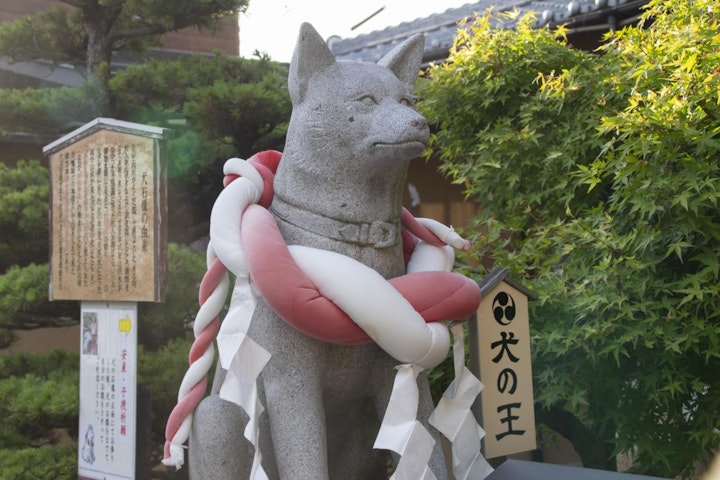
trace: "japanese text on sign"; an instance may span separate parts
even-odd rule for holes
[[[81,316],[80,403],[79,422],[78,471],[80,478],[89,479],[122,480],[135,478],[136,391],[136,327],[137,309],[136,304],[127,302],[119,303],[83,302]]]
[[[535,449],[534,413],[530,356],[530,338],[526,296],[503,282],[481,303],[478,312],[478,334],[480,346],[480,376],[485,388],[482,393],[482,407],[483,427],[486,431],[485,442],[485,455],[489,458]]]
[[[158,132],[152,129],[144,136],[143,126],[105,119],[98,119],[44,148],[49,154],[51,181],[51,269],[50,300],[149,301],[161,301],[165,281],[164,258],[166,246],[164,170]],[[128,129],[133,126],[132,134],[118,129]]]

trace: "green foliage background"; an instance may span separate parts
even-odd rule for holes
[[[222,166],[229,157],[247,158],[259,151],[269,149],[282,149],[291,107],[286,85],[286,69],[265,57],[251,59],[233,58],[218,54],[213,57],[186,56],[174,61],[155,60],[117,73],[109,84],[120,117],[127,120],[170,128],[171,136],[167,144],[168,170],[168,202],[171,206],[169,230],[171,240],[181,243],[189,243],[207,233],[211,206],[222,188]]]
[[[12,61],[20,61],[41,59],[55,63],[68,63],[83,69],[87,74],[101,80],[104,85],[110,77],[109,65],[113,54],[119,52],[143,55],[149,47],[157,45],[163,34],[191,26],[203,28],[212,31],[220,20],[239,11],[246,11],[248,0],[153,0],[58,0],[57,6],[0,25],[0,52]]]
[[[0,240],[0,271],[4,271],[13,265],[25,265],[48,254],[48,230],[47,209],[49,194],[49,182],[48,171],[37,161],[26,162],[21,161],[15,169],[0,163],[0,229],[4,233]]]
[[[468,197],[483,207],[469,231],[477,245],[467,260],[511,268],[513,276],[542,296],[532,307],[532,343],[538,420],[570,437],[587,467],[614,468],[614,453],[637,448],[636,471],[669,477],[691,475],[696,460],[705,461],[720,444],[720,300],[718,282],[720,255],[719,175],[720,35],[713,1],[681,2],[651,1],[642,28],[627,28],[612,34],[600,55],[576,51],[566,45],[562,31],[532,30],[532,18],[521,19],[516,29],[491,28],[489,19],[481,16],[457,41],[449,61],[431,68],[423,85],[420,108],[437,128],[427,155],[438,155],[445,173],[465,188]]]

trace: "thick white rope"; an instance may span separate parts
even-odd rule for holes
[[[444,360],[451,344],[447,327],[439,322],[427,324],[419,313],[413,307],[389,282],[373,269],[347,256],[333,252],[302,246],[289,246],[290,253],[299,267],[313,282],[321,293],[339,307],[356,323],[385,351],[400,362],[417,364],[426,369],[433,368]]]

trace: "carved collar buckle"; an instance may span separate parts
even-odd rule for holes
[[[347,223],[338,229],[338,233],[342,240],[353,243],[365,245],[371,245],[375,248],[385,248],[394,245],[398,240],[398,228],[395,224],[383,221],[374,221],[371,223],[363,223],[359,224]]]

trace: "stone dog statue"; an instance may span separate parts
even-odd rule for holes
[[[291,64],[288,83],[293,107],[285,148],[274,175],[272,200],[268,207],[286,244],[341,254],[368,267],[387,280],[407,273],[401,232],[402,196],[409,161],[423,152],[430,134],[426,120],[414,110],[412,89],[422,61],[423,37],[415,36],[393,50],[377,64],[336,61],[319,34],[309,24],[303,24]],[[211,394],[197,405],[189,437],[190,476],[194,479],[265,478],[291,480],[385,479],[393,461],[387,450],[372,448],[393,391],[396,365],[402,362],[385,352],[389,348],[403,349],[410,339],[396,338],[394,346],[386,348],[375,342],[363,343],[355,336],[336,343],[319,340],[281,317],[264,299],[259,297],[246,335],[269,353],[258,369],[257,389],[259,412],[255,420],[236,404],[220,398],[230,373],[219,362]],[[426,376],[418,374],[417,417],[437,441],[438,433],[426,423],[433,410]],[[436,353],[412,360],[430,369],[444,358],[450,345],[446,327],[445,334],[432,333],[432,342],[441,344]],[[435,478],[449,478],[438,440],[427,463]],[[376,339],[375,327],[369,326],[358,332]],[[246,430],[257,422],[256,446]],[[274,255],[267,246],[259,245],[269,259]],[[291,293],[279,292],[280,302]],[[423,329],[438,324],[421,322]],[[250,364],[260,357],[249,354]]]

